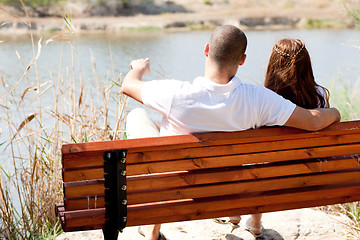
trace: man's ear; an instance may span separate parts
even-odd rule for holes
[[[210,43],[206,44],[204,52],[204,54],[207,58],[208,57],[209,49],[209,44]]]
[[[242,59],[240,63],[239,64],[240,66],[244,64],[247,56],[245,55],[247,54],[244,54]]]

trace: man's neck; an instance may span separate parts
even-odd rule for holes
[[[220,68],[215,64],[209,61],[207,61],[205,65],[205,72],[204,76],[213,82],[219,84],[228,84],[235,75],[237,70],[237,68],[230,71],[223,68]]]

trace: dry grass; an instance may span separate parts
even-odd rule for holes
[[[94,91],[87,88],[80,74],[75,71],[80,68],[78,57],[71,39],[71,34],[64,34],[55,36],[45,41],[41,39],[35,41],[34,36],[30,36],[29,41],[33,42],[33,59],[26,65],[18,52],[19,62],[23,69],[23,73],[14,84],[1,73],[1,84],[3,88],[0,98],[0,117],[2,124],[3,135],[8,136],[5,143],[0,143],[0,150],[6,157],[6,163],[0,167],[0,239],[51,239],[59,233],[60,228],[55,215],[54,206],[56,202],[61,202],[62,196],[61,157],[60,151],[62,144],[70,142],[102,141],[122,138],[126,99],[118,93],[121,75],[115,75],[114,64],[109,66],[110,72],[107,79],[99,79],[96,70],[96,60],[92,60],[94,77],[86,81],[93,81],[97,87]],[[63,46],[67,44],[71,45],[71,66],[66,66],[63,62],[63,52],[58,56],[53,57],[61,59],[57,71],[49,70],[49,81],[44,82],[39,76],[38,60],[48,44],[56,44]],[[114,112],[115,118],[110,118],[109,112]],[[111,48],[108,55],[111,59]]]

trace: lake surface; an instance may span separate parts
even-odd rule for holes
[[[146,80],[164,78],[164,77],[190,81],[203,73],[205,58],[203,54],[204,47],[208,40],[210,32],[206,31],[172,33],[152,32],[118,34],[114,35],[83,35],[74,37],[74,46],[80,62],[82,78],[86,79],[93,76],[91,58],[95,58],[99,79],[105,79],[111,67],[110,48],[112,53],[116,74],[125,73],[129,70],[129,63],[132,59],[150,57],[152,73],[144,78]],[[347,79],[356,78],[360,59],[360,52],[351,47],[360,44],[360,31],[354,30],[289,30],[285,31],[247,31],[248,40],[247,59],[245,65],[240,68],[237,75],[244,81],[259,84],[263,83],[267,63],[273,44],[278,40],[284,37],[300,38],[305,44],[311,56],[316,80],[319,84],[328,85],[331,80],[342,74]],[[0,71],[8,81],[15,82],[21,77],[23,70],[15,51],[20,54],[25,64],[29,62],[33,55],[32,45],[27,36],[16,40],[11,39],[5,44],[0,45]],[[63,65],[71,65],[71,56],[68,44],[54,42],[44,47],[38,61],[41,80],[46,82],[49,78],[49,69],[56,73],[59,66],[60,57],[62,52]],[[34,38],[36,43],[38,38]]]
[[[121,73],[126,74],[129,70],[129,64],[132,59],[150,57],[152,74],[145,76],[144,80],[171,78],[187,81],[191,81],[199,75],[203,75],[205,57],[203,52],[210,35],[210,31],[194,31],[190,32],[164,33],[160,32],[149,32],[118,34],[88,35],[74,36],[73,43],[75,54],[74,58],[80,67],[76,67],[76,80],[81,75],[83,84],[89,88],[97,88],[96,84],[89,79],[94,79],[92,59],[95,59],[97,73],[101,82],[113,74],[117,76]],[[360,62],[360,51],[351,46],[360,46],[360,31],[356,30],[288,30],[284,31],[247,31],[248,40],[247,59],[245,65],[241,66],[237,74],[242,81],[262,85],[268,60],[272,47],[276,41],[284,37],[299,38],[305,43],[312,59],[313,68],[316,80],[319,84],[329,87],[331,83],[340,79],[347,81],[354,81],[359,78]],[[8,86],[14,85],[22,76],[24,69],[16,53],[18,52],[25,66],[29,63],[34,55],[32,45],[29,37],[9,38],[1,35],[0,39],[8,42],[0,45],[0,72]],[[62,59],[62,74],[66,76],[66,68],[72,68],[72,60],[71,47],[68,43],[58,42],[53,42],[43,47],[38,63],[38,73],[41,84],[50,80],[50,70],[56,78],[59,72],[59,64]],[[32,69],[28,79],[24,79],[19,86],[20,93],[30,86],[36,86],[36,71]],[[0,138],[0,143],[8,140],[3,119],[4,109],[0,106],[0,128],[4,130]],[[49,100],[44,102],[49,104],[49,108],[44,107],[47,111],[52,106],[53,93],[43,96]],[[8,90],[0,86],[0,96],[4,96]],[[0,164],[6,160],[3,152],[0,156]],[[130,101],[129,108],[137,106],[134,101]],[[161,116],[151,113],[155,119],[159,120]],[[35,46],[39,39],[35,36]],[[112,69],[112,63],[114,67],[114,73]],[[0,100],[0,104],[4,105]]]

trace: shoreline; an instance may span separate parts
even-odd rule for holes
[[[70,19],[72,27],[75,33],[117,33],[125,31],[180,31],[203,30],[211,30],[220,25],[229,24],[237,26],[245,30],[273,30],[296,29],[351,29],[355,28],[355,21],[347,16],[345,9],[323,9],[315,8],[305,9],[301,8],[297,9],[286,9],[268,8],[254,7],[256,8],[234,9],[221,9],[217,10],[213,9],[183,13],[166,13],[151,15],[138,14],[133,16],[116,16],[94,17],[79,17]],[[18,17],[12,14],[5,12],[0,13],[0,35],[17,34],[27,34],[58,33],[66,31],[67,24],[63,18],[59,17],[34,18]]]

